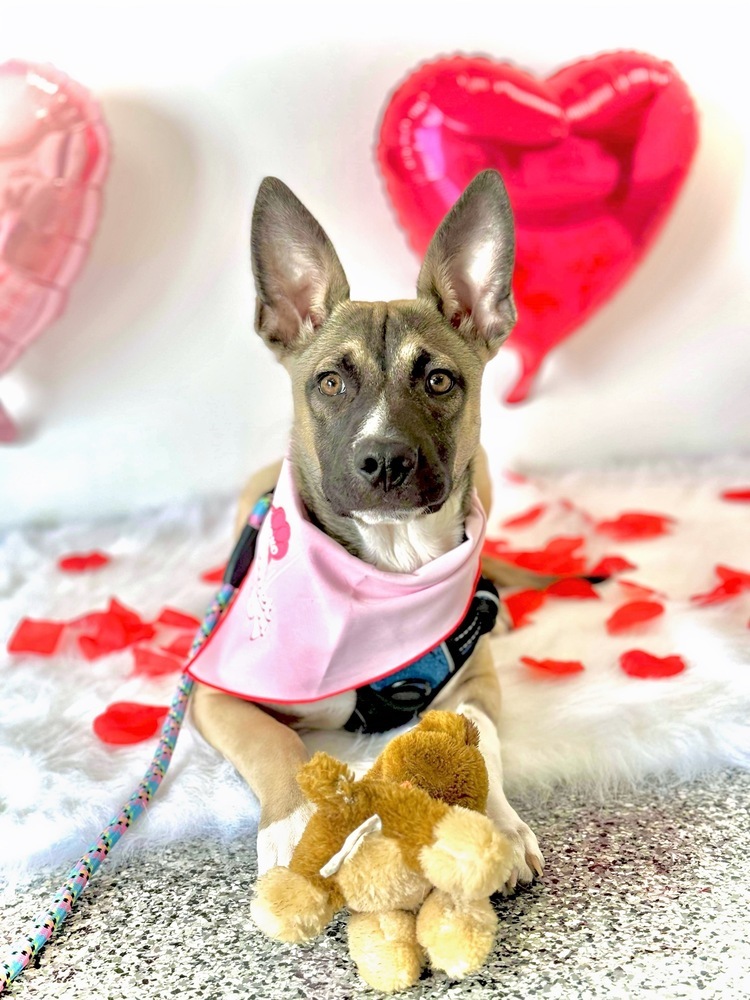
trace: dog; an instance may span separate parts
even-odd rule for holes
[[[501,175],[491,170],[478,174],[443,220],[426,252],[413,301],[352,302],[346,276],[331,242],[317,221],[282,181],[266,177],[258,191],[252,222],[252,264],[257,296],[255,329],[288,371],[292,383],[294,418],[287,460],[254,476],[242,496],[237,526],[242,527],[255,500],[284,476],[299,508],[300,525],[314,542],[332,546],[350,570],[363,564],[381,582],[431,571],[468,543],[469,520],[478,518],[475,495],[489,511],[491,498],[485,458],[480,446],[480,389],[483,370],[513,328],[516,316],[511,287],[515,250],[514,223]],[[319,697],[250,700],[209,680],[191,664],[195,685],[191,711],[196,728],[237,770],[259,799],[258,872],[287,862],[311,814],[294,777],[308,756],[297,730],[348,728],[364,689],[337,690]],[[477,726],[490,780],[488,815],[513,844],[513,867],[505,888],[509,891],[543,873],[544,859],[535,835],[505,799],[498,727],[501,690],[486,635],[481,635],[465,663],[438,687],[429,707],[461,712]],[[305,658],[293,658],[281,643],[266,672],[306,678]],[[489,573],[505,583],[519,583],[512,567],[493,566]],[[481,548],[481,528],[473,537],[473,559]],[[268,623],[261,613],[253,626],[260,635]],[[384,621],[381,633],[385,647],[392,628]],[[379,642],[352,642],[369,650]],[[424,709],[420,688],[414,703]],[[400,697],[415,695],[409,684]],[[261,595],[261,611],[272,602]]]

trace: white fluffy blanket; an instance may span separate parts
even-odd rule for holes
[[[750,459],[727,459],[701,463],[637,467],[504,484],[490,523],[515,548],[534,548],[555,535],[584,534],[590,560],[616,551],[638,567],[620,576],[667,594],[663,616],[615,637],[606,633],[604,622],[629,596],[616,578],[599,586],[600,600],[551,599],[532,615],[533,622],[492,641],[504,691],[502,738],[509,796],[549,793],[563,783],[585,784],[598,796],[615,785],[651,776],[684,777],[721,765],[750,766],[750,590],[717,605],[697,608],[688,598],[716,586],[715,564],[750,571],[750,504],[722,501],[721,490],[750,486]],[[20,872],[40,863],[64,864],[78,857],[136,786],[146,768],[155,740],[118,748],[103,744],[92,731],[92,720],[113,700],[168,704],[177,676],[154,678],[134,676],[132,649],[89,662],[74,653],[48,658],[9,655],[4,646],[21,617],[70,619],[106,605],[113,595],[148,619],[168,605],[200,615],[213,593],[199,574],[223,562],[231,545],[231,502],[217,501],[182,505],[114,521],[13,530],[0,537],[0,834],[3,869]],[[251,839],[256,815],[254,800],[235,773],[188,727],[180,738],[170,772],[147,815],[121,842],[118,853],[191,835]],[[595,531],[593,522],[627,511],[655,512],[676,518],[670,534],[646,540],[615,543]],[[619,653],[629,649],[683,657],[688,669],[673,678],[645,680],[627,676],[619,666]],[[62,574],[55,566],[59,555],[99,548],[114,557],[104,569],[77,575]],[[309,741],[362,764],[376,752],[378,742],[337,734]],[[585,671],[568,676],[549,675],[521,663],[521,656],[583,661]],[[525,529],[500,529],[500,522],[541,502],[547,505],[543,516]]]

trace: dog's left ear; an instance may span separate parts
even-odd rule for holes
[[[448,321],[479,347],[482,353],[491,358],[512,329],[517,315],[511,292],[515,247],[513,216],[505,187],[498,171],[486,170],[475,177],[439,226],[428,248],[418,279],[417,289],[419,297],[431,298]]]
[[[318,222],[286,185],[275,177],[266,177],[260,185],[253,212],[251,243],[252,266],[257,293],[256,330],[270,347],[281,357],[291,353],[322,325],[338,302],[349,299],[349,288],[345,274],[330,240]]]

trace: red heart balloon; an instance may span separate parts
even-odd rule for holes
[[[15,61],[0,65],[0,373],[4,372],[29,345],[64,309],[69,289],[84,262],[99,219],[102,189],[109,162],[109,140],[98,105],[83,87],[51,66],[37,66]],[[17,428],[0,405],[0,442],[14,440]]]
[[[513,285],[520,319],[508,342],[520,355],[522,374],[506,398],[509,403],[524,399],[545,354],[601,306],[633,270],[663,223],[685,178],[697,144],[697,113],[689,92],[672,66],[643,53],[616,52],[577,62],[541,80],[512,65],[478,57],[454,56],[421,66],[400,85],[390,99],[382,119],[377,155],[390,198],[414,249],[422,256],[439,222],[472,178],[482,169],[497,167],[505,180],[517,225],[517,266]]]

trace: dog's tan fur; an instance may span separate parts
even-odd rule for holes
[[[295,417],[290,456],[301,498],[321,528],[357,555],[387,569],[410,570],[459,543],[472,487],[478,490],[485,510],[491,510],[491,490],[486,458],[479,445],[479,389],[484,366],[512,327],[515,314],[509,289],[512,266],[512,223],[500,178],[483,175],[469,189],[438,231],[424,262],[417,300],[383,303],[349,302],[347,282],[332,246],[318,224],[278,181],[261,189],[254,222],[254,266],[258,295],[257,328],[291,374]],[[368,527],[369,512],[342,514],[330,498],[325,455],[315,423],[327,420],[327,402],[309,394],[310,374],[335,368],[344,352],[363,375],[362,380],[398,413],[398,397],[416,354],[427,342],[438,367],[461,371],[463,396],[446,400],[436,430],[449,425],[454,436],[448,468],[440,464],[447,486],[434,514],[417,512],[405,520],[418,526],[417,540],[387,553],[376,548],[383,529]],[[193,718],[200,732],[239,772],[260,800],[259,868],[286,863],[310,813],[295,780],[296,770],[309,757],[296,728],[340,728],[353,710],[353,692],[307,705],[262,707],[198,684],[193,699]],[[488,814],[512,842],[515,857],[508,887],[542,872],[543,858],[534,835],[504,798],[498,734],[501,689],[486,637],[481,639],[472,657],[440,693],[430,707],[461,712],[476,724],[490,779]],[[237,525],[241,528],[255,499],[275,485],[280,463],[254,474],[240,498]],[[515,583],[528,575],[497,564],[484,566],[487,573],[504,583]],[[489,267],[478,287],[469,289],[471,267]],[[404,518],[396,517],[394,532],[403,531]],[[487,264],[490,249],[502,264]],[[428,423],[422,440],[430,447]]]

